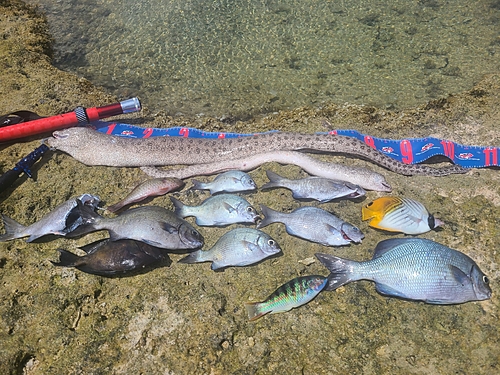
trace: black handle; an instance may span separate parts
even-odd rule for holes
[[[10,187],[19,177],[23,171],[15,168],[8,171],[1,176],[0,177],[0,192],[1,192]]]

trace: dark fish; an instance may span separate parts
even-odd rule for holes
[[[292,191],[293,198],[298,199],[302,199],[307,198],[316,200],[322,202],[326,202],[340,198],[357,198],[365,195],[366,193],[361,187],[348,182],[329,179],[315,176],[299,179],[289,180],[267,169],[266,173],[270,181],[262,186],[261,189],[280,187],[286,188]]]
[[[81,215],[81,207],[85,206],[88,210],[93,212],[100,202],[99,197],[88,194],[84,194],[79,197],[70,199],[59,205],[54,209],[32,225],[25,226],[2,214],[6,233],[0,236],[0,242],[21,238],[28,236],[27,242],[31,242],[40,237],[50,234],[63,236],[75,229],[83,223]],[[77,203],[80,202],[81,206]]]
[[[376,247],[373,258],[367,261],[359,262],[317,252],[316,256],[331,272],[326,290],[333,290],[350,282],[364,279],[374,281],[377,291],[384,295],[397,297],[405,299],[423,301],[430,304],[455,304],[473,301],[489,299],[491,295],[488,278],[471,258],[462,253],[430,240],[415,238],[382,240]]]
[[[107,210],[111,212],[115,212],[126,206],[143,200],[149,197],[164,195],[171,191],[174,191],[184,186],[184,182],[181,179],[165,177],[166,178],[156,178],[147,180],[137,186],[121,201],[112,205],[107,207]]]
[[[267,314],[271,314],[285,312],[308,303],[318,295],[327,283],[328,279],[325,277],[317,275],[298,277],[284,284],[274,292],[263,302],[251,303],[246,303],[246,309],[251,322]]]
[[[178,217],[172,212],[162,207],[154,206],[143,206],[124,211],[116,217],[110,218],[106,218],[88,209],[82,208],[83,217],[85,224],[80,226],[74,231],[68,234],[69,237],[74,237],[104,229],[109,231],[111,240],[115,241],[121,239],[131,239],[144,242],[150,245],[166,249],[194,249],[203,246],[203,237],[199,232],[186,221]]]
[[[141,269],[169,258],[164,250],[147,244],[143,242],[131,240],[124,240],[112,241],[108,238],[86,246],[81,249],[88,253],[83,256],[79,256],[65,250],[59,249],[60,257],[58,262],[51,261],[55,266],[74,267],[87,273],[105,276],[110,276],[125,273],[136,270]]]

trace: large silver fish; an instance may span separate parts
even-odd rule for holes
[[[137,186],[122,200],[114,204],[107,207],[107,210],[111,212],[116,212],[126,206],[143,200],[149,197],[164,195],[171,191],[173,191],[183,187],[185,184],[181,179],[170,177],[163,178],[156,178],[147,180]]]
[[[455,304],[473,301],[489,299],[491,295],[488,278],[471,258],[462,253],[430,240],[414,238],[382,240],[376,247],[373,258],[369,261],[359,262],[317,252],[316,256],[331,272],[326,290],[333,290],[350,282],[363,279],[374,281],[378,292],[384,295],[406,299],[423,301],[430,304]]]
[[[109,239],[104,239],[80,248],[88,254],[80,256],[59,248],[59,262],[50,261],[57,266],[74,267],[84,272],[94,274],[105,276],[110,276],[125,273],[144,268],[153,264],[169,258],[165,250],[152,246],[140,241],[130,240],[124,240],[112,241]]]
[[[197,250],[179,261],[181,263],[195,263],[212,261],[211,269],[214,270],[231,266],[244,266],[256,263],[268,257],[279,253],[281,249],[274,239],[264,232],[251,228],[236,228],[224,233],[210,250]]]
[[[366,191],[359,186],[345,181],[338,181],[316,176],[293,180],[287,179],[267,169],[266,173],[270,181],[262,186],[261,189],[265,189],[279,187],[283,187],[292,191],[293,198],[298,199],[313,199],[322,202],[326,202],[340,198],[357,198],[366,195]]]
[[[102,230],[108,230],[112,241],[123,239],[132,239],[144,242],[150,245],[166,249],[194,249],[203,246],[203,237],[199,232],[186,221],[176,216],[173,212],[162,207],[154,206],[142,206],[127,210],[115,217],[111,218],[105,218],[89,210],[82,209],[83,217],[86,223],[82,225],[68,235],[68,237],[74,237],[95,231]]]
[[[0,236],[0,242],[21,238],[29,236],[26,242],[31,242],[45,235],[51,234],[63,236],[75,229],[82,224],[82,220],[79,207],[77,202],[80,201],[82,205],[88,207],[90,211],[94,210],[100,202],[99,197],[88,194],[84,194],[79,197],[72,198],[59,205],[53,210],[44,216],[38,221],[31,225],[25,226],[10,218],[2,214],[6,233]]]
[[[198,206],[189,206],[170,196],[170,198],[175,208],[175,213],[179,216],[183,218],[193,215],[196,219],[196,224],[202,226],[224,226],[236,223],[253,223],[260,218],[254,209],[247,200],[239,196],[231,194],[220,194],[208,198]]]
[[[211,194],[214,194],[224,192],[228,193],[231,192],[252,191],[257,189],[257,185],[248,173],[237,170],[231,170],[218,175],[213,181],[205,183],[199,181],[195,179],[192,179],[193,185],[191,189],[198,190],[209,190]]]
[[[289,213],[281,212],[273,210],[261,204],[261,210],[265,218],[256,227],[261,228],[273,223],[278,222],[284,223],[288,234],[328,246],[341,246],[346,245],[352,242],[360,243],[365,235],[356,227],[349,223],[322,209],[314,207],[300,207]]]

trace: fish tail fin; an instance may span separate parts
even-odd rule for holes
[[[203,262],[204,260],[201,255],[201,250],[198,250],[191,253],[185,257],[179,260],[178,263],[192,264],[195,263]]]
[[[281,183],[283,179],[283,177],[267,169],[266,174],[268,178],[269,178],[270,182],[264,184],[261,188],[262,189],[267,189],[277,187],[281,187]]]
[[[195,179],[191,179],[192,183],[192,188],[191,186],[190,190],[205,190],[205,183],[204,183],[200,181]]]
[[[332,255],[321,253],[316,253],[315,255],[322,264],[331,272],[328,278],[328,282],[324,290],[334,290],[350,282],[359,279],[353,276],[353,271],[358,263],[358,262],[337,257]]]
[[[19,223],[13,219],[2,214],[2,218],[4,223],[5,230],[5,234],[0,235],[0,242],[3,242],[23,237],[25,236],[25,231],[27,227]]]
[[[178,216],[183,218],[190,215],[187,215],[186,209],[186,205],[177,199],[173,197],[170,197],[170,199],[174,206],[174,213]]]
[[[246,303],[245,306],[248,315],[249,321],[254,321],[265,315],[270,313],[272,311],[270,310],[266,311],[261,307],[261,303],[255,302],[257,303]]]
[[[122,200],[112,205],[107,207],[106,210],[112,213],[114,213],[118,211],[119,210],[124,207],[124,203],[126,202]]]
[[[279,212],[272,209],[266,206],[261,204],[260,206],[262,213],[265,217],[260,221],[256,227],[258,229],[262,228],[276,221],[274,219]]]
[[[374,218],[378,216],[376,212],[369,207],[369,205],[366,205],[362,207],[362,220],[365,221]]]
[[[57,262],[51,261],[52,264],[56,266],[71,267],[78,265],[81,261],[79,256],[72,253],[68,251],[61,249],[59,249],[59,262]]]

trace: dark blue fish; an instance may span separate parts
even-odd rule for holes
[[[491,291],[487,277],[470,257],[462,253],[430,240],[413,238],[393,239],[381,241],[375,249],[374,255],[371,260],[360,262],[345,259],[327,254],[317,253],[316,256],[331,272],[326,290],[333,290],[350,282],[364,279],[374,281],[378,292],[384,295],[397,297],[405,299],[422,301],[432,304],[456,304],[470,301],[485,300],[491,298]]]

